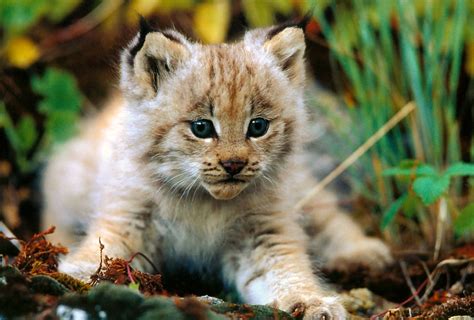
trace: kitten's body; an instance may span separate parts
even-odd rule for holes
[[[292,208],[314,182],[300,159],[306,121],[303,99],[304,66],[303,62],[304,38],[300,29],[291,27],[283,29],[266,29],[249,32],[243,41],[232,45],[206,46],[189,42],[177,33],[142,32],[125,52],[122,62],[122,87],[127,103],[114,103],[95,119],[86,124],[81,135],[67,144],[51,161],[45,176],[46,209],[45,224],[58,226],[58,240],[70,244],[72,229],[79,222],[87,226],[87,236],[60,265],[61,270],[85,278],[96,270],[99,260],[98,237],[105,246],[105,255],[127,257],[138,251],[150,257],[158,264],[166,263],[168,268],[185,260],[198,268],[210,263],[220,266],[224,280],[235,285],[247,303],[273,303],[289,312],[298,304],[306,306],[305,316],[312,319],[327,314],[340,319],[345,313],[334,298],[327,297],[312,269],[308,250],[318,260],[330,266],[342,268],[341,262],[360,263],[380,267],[390,260],[388,250],[380,241],[365,237],[357,226],[336,208],[325,208],[324,212],[293,213]],[[190,128],[190,122],[208,118],[216,128],[212,137],[198,138]],[[269,119],[268,131],[257,137],[249,136],[251,119]],[[239,164],[241,172],[231,174],[240,181],[229,180],[229,160],[232,166]],[[138,267],[147,270],[149,265],[137,261]],[[333,194],[325,193],[321,197],[334,200]],[[307,239],[304,230],[311,234]]]

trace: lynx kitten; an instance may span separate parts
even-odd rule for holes
[[[80,228],[87,228],[86,235],[60,265],[61,271],[86,279],[97,269],[99,261],[98,240],[100,236],[107,255],[127,258],[136,252],[142,252],[159,264],[200,268],[218,265],[224,282],[236,287],[246,303],[271,304],[290,312],[296,307],[305,308],[305,319],[341,319],[346,313],[337,298],[328,294],[313,270],[314,262],[334,268],[345,268],[350,264],[363,264],[379,269],[391,261],[389,249],[379,240],[366,237],[358,226],[336,207],[294,213],[292,208],[314,182],[308,170],[301,164],[302,144],[306,123],[303,99],[305,41],[303,32],[299,27],[283,26],[248,31],[242,41],[232,44],[207,45],[191,42],[175,31],[154,31],[144,25],[121,57],[121,86],[126,102],[112,104],[97,117],[85,123],[81,134],[67,144],[51,160],[43,178],[46,201],[44,225],[57,225],[57,240],[70,246],[76,239],[73,234]],[[147,270],[150,265],[138,260],[136,267]],[[334,199],[334,194],[320,194],[323,199]]]

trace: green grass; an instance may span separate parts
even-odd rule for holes
[[[335,1],[309,1],[309,7],[314,8],[314,15],[330,48],[335,65],[341,70],[339,77],[343,94],[351,97],[346,105],[348,119],[330,119],[330,123],[340,123],[331,129],[350,145],[345,149],[333,144],[332,152],[340,161],[368,138],[392,116],[409,101],[415,101],[417,109],[382,139],[349,170],[350,181],[356,191],[370,201],[374,212],[392,211],[394,203],[427,234],[433,231],[432,227],[420,226],[424,223],[430,223],[436,218],[437,202],[428,208],[414,198],[410,178],[400,179],[382,174],[385,169],[397,166],[408,159],[413,159],[412,164],[428,164],[440,170],[461,161],[459,127],[455,117],[456,95],[469,16],[474,12],[474,8],[467,0],[407,1],[398,0],[363,1],[357,0]],[[461,196],[461,178],[456,178],[449,191],[450,211],[455,219],[459,208],[456,200]],[[398,224],[383,224],[391,230],[391,238],[399,241]],[[329,8],[333,11],[334,21],[328,21],[323,14],[323,8]],[[412,205],[395,202],[399,196],[406,194]],[[329,111],[324,112],[337,118],[339,114]]]

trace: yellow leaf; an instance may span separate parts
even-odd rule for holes
[[[21,68],[27,68],[32,64],[38,59],[40,54],[40,50],[34,42],[28,38],[23,36],[22,36],[11,39],[6,46],[6,57],[10,64],[16,67]]]
[[[467,43],[467,48],[466,55],[467,57],[466,62],[466,66],[465,66],[467,74],[471,76],[471,77],[474,76],[474,41],[471,41]]]
[[[194,4],[194,0],[160,0],[159,3],[158,10],[162,12],[168,13],[175,10],[191,10]]]
[[[219,43],[224,41],[226,37],[230,21],[231,9],[230,2],[227,0],[216,0],[214,1],[209,1],[198,4],[195,9],[194,22],[195,31],[198,37],[205,43]]]
[[[293,1],[289,0],[273,0],[272,2],[275,9],[279,12],[285,15],[287,15],[291,14],[293,7],[294,4]]]
[[[243,0],[242,3],[244,13],[247,20],[251,26],[256,27],[262,27],[270,25],[274,23],[274,15],[275,11],[271,1],[265,0]]]

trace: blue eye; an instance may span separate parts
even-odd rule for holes
[[[202,119],[191,122],[191,130],[196,137],[201,138],[203,139],[208,138],[215,136],[215,130],[212,121],[205,119]]]
[[[248,137],[259,137],[263,136],[267,132],[269,125],[269,121],[265,119],[261,118],[255,118],[250,121],[247,134]]]

